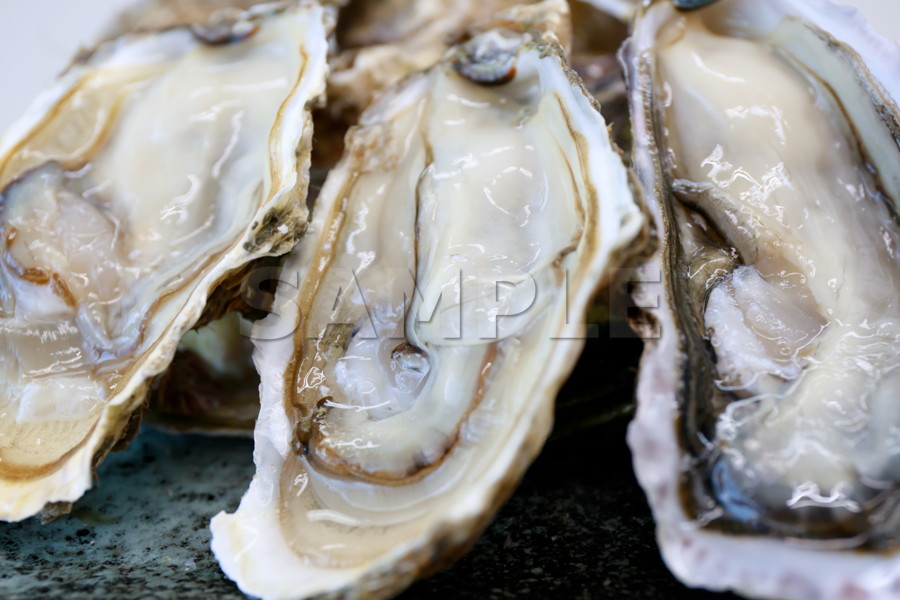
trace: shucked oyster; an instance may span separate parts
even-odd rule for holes
[[[856,599],[896,598],[900,592],[900,234],[897,209],[900,198],[900,111],[900,50],[879,38],[855,13],[826,2],[723,0],[694,12],[677,12],[669,2],[655,2],[639,16],[625,55],[634,94],[635,161],[662,233],[659,253],[645,271],[651,281],[661,272],[665,295],[643,330],[650,336],[639,383],[639,411],[629,435],[638,475],[653,505],[664,555],[672,570],[688,584],[777,598]]]
[[[641,230],[644,221],[630,194],[627,175],[595,104],[566,65],[555,36],[511,25],[478,35],[428,71],[409,78],[377,101],[348,136],[346,155],[327,179],[308,233],[286,262],[272,315],[255,329],[255,361],[262,375],[262,408],[255,432],[257,473],[237,512],[213,519],[213,549],[225,572],[248,594],[265,598],[384,597],[453,559],[473,542],[541,446],[550,428],[554,397],[583,345],[581,317],[592,293]],[[550,1],[535,9],[564,11],[566,5]]]
[[[0,276],[0,403],[0,519],[17,520],[37,513],[47,502],[74,502],[90,485],[93,465],[108,452],[143,399],[148,381],[168,366],[180,337],[202,317],[208,296],[220,284],[258,257],[288,251],[306,224],[305,195],[310,134],[308,105],[324,87],[326,36],[323,11],[317,7],[269,7],[234,19],[235,37],[213,45],[187,28],[131,35],[103,45],[74,65],[10,132],[0,148],[0,222],[4,243]]]

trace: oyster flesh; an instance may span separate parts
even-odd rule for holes
[[[772,598],[865,599],[897,598],[900,593],[900,226],[897,209],[900,198],[900,48],[878,37],[855,12],[825,1],[722,0],[695,11],[677,11],[668,1],[651,3],[638,17],[624,56],[633,93],[634,160],[662,236],[657,256],[643,268],[648,281],[663,279],[661,303],[638,328],[648,339],[638,387],[639,409],[629,435],[639,479],[648,495],[658,523],[658,536],[667,564],[687,584]],[[640,303],[656,301],[646,285]]]
[[[149,381],[169,366],[180,338],[202,318],[211,292],[257,258],[290,250],[306,224],[305,195],[311,133],[309,104],[324,91],[327,15],[318,5],[267,5],[234,18],[231,38],[211,40],[188,27],[133,34],[103,44],[77,61],[51,90],[43,95],[0,143],[0,229],[4,245],[0,273],[0,519],[17,520],[33,515],[49,503],[68,503],[78,499],[91,484],[92,468],[122,436],[133,412],[142,404]]]
[[[214,517],[212,547],[225,572],[248,594],[265,598],[386,597],[453,560],[470,546],[519,479],[550,431],[554,398],[583,345],[582,315],[593,292],[618,264],[632,241],[643,231],[644,219],[630,192],[629,179],[596,105],[567,65],[554,35],[510,23],[476,35],[429,70],[407,78],[376,101],[348,135],[346,155],[330,174],[316,205],[310,230],[286,261],[272,315],[254,327],[255,361],[262,378],[262,407],[255,431],[257,473],[237,512]],[[563,3],[546,2],[534,10],[566,10]]]

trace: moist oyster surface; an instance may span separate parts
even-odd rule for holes
[[[856,17],[829,3],[722,1],[693,12],[678,13],[666,2],[657,2],[640,15],[626,53],[632,85],[637,167],[665,238],[649,271],[662,270],[666,302],[650,313],[663,336],[647,345],[639,387],[640,408],[630,435],[639,477],[653,503],[665,556],[675,572],[689,583],[719,589],[727,587],[762,597],[816,598],[894,597],[900,576],[897,541],[900,486],[897,389],[900,382],[900,231],[896,208],[900,198],[896,47],[880,40]]]
[[[235,515],[219,514],[213,521],[213,549],[225,571],[248,594],[268,598],[300,598],[317,596],[386,597],[460,554],[478,535],[539,449],[550,428],[554,397],[581,348],[579,319],[592,292],[642,228],[643,217],[632,199],[625,169],[609,142],[601,115],[565,62],[552,35],[498,28],[479,35],[426,72],[408,78],[373,104],[347,138],[347,154],[331,173],[318,201],[310,230],[286,262],[272,315],[255,329],[255,361],[262,374],[262,407],[255,434],[257,474]],[[479,81],[493,67],[492,85],[479,84],[466,75],[475,71]]]
[[[122,434],[131,413],[141,404],[149,379],[167,368],[180,337],[200,319],[208,296],[221,281],[256,258],[288,251],[306,222],[304,198],[310,134],[308,105],[324,86],[325,25],[320,7],[280,8],[248,17],[244,37],[231,45],[209,46],[185,28],[126,36],[102,45],[76,63],[7,135],[0,150],[0,175],[3,254],[0,263],[0,403],[0,519],[17,520],[34,514],[49,502],[73,502],[89,487],[93,466]]]

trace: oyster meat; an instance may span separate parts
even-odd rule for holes
[[[672,570],[688,584],[772,598],[864,599],[896,598],[900,592],[900,229],[897,209],[900,198],[900,48],[878,37],[855,12],[828,2],[722,0],[695,11],[677,11],[668,1],[651,3],[638,17],[623,57],[629,70],[636,149],[634,160],[661,233],[660,251],[644,269],[647,281],[663,280],[661,303],[638,328],[648,337],[638,388],[639,410],[629,434],[638,476],[653,506],[664,556]],[[655,302],[646,287],[640,303]]]
[[[230,38],[211,40],[188,27],[126,35],[103,45],[79,59],[0,142],[0,228],[3,244],[0,279],[0,519],[17,520],[35,514],[49,503],[72,503],[90,486],[93,468],[124,433],[133,413],[142,404],[149,381],[169,366],[180,338],[203,317],[211,293],[257,258],[288,251],[305,228],[307,212],[304,204],[311,134],[309,105],[323,92],[328,18],[318,5],[279,5],[263,6],[233,18]]]
[[[255,362],[262,376],[262,407],[255,432],[257,474],[236,513],[214,517],[212,547],[224,570],[248,594],[264,598],[387,597],[456,558],[472,544],[540,448],[551,427],[554,397],[581,350],[585,305],[643,230],[644,217],[634,201],[621,157],[611,145],[599,109],[567,64],[554,34],[525,25],[549,20],[524,19],[486,30],[453,50],[433,68],[405,79],[375,102],[348,135],[345,156],[330,174],[317,203],[309,231],[285,263],[272,315],[254,327]],[[531,10],[566,15],[565,3],[546,2],[519,13],[537,17]]]

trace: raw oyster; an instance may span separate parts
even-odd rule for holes
[[[272,315],[255,327],[255,362],[262,375],[262,407],[255,433],[257,474],[235,515],[219,514],[212,522],[213,549],[227,575],[246,593],[264,598],[386,597],[453,560],[474,541],[542,445],[552,422],[553,399],[583,346],[581,317],[591,296],[643,228],[643,216],[631,197],[628,176],[593,100],[567,65],[554,35],[511,23],[474,36],[429,71],[409,77],[375,102],[348,136],[346,155],[329,176],[315,208],[310,230],[287,260]],[[563,3],[547,2],[533,9],[566,12]]]
[[[324,89],[327,17],[319,6],[269,6],[233,20],[235,36],[214,45],[188,28],[130,35],[102,45],[76,62],[53,89],[43,95],[0,143],[0,214],[4,245],[0,276],[0,326],[3,332],[0,385],[0,519],[17,520],[33,515],[48,503],[68,503],[78,499],[91,484],[92,468],[122,436],[133,412],[142,404],[149,380],[167,368],[180,337],[203,317],[208,295],[255,259],[289,250],[307,223],[304,201],[311,135],[309,105]]]
[[[637,328],[648,338],[638,389],[639,408],[629,436],[638,476],[654,508],[663,555],[672,570],[687,584],[772,598],[865,599],[897,598],[900,593],[900,403],[900,230],[897,208],[900,197],[900,111],[900,48],[878,37],[855,12],[828,2],[721,0],[697,11],[679,12],[667,1],[654,2],[639,15],[623,56],[629,70],[636,147],[634,159],[660,231],[660,249],[643,273],[645,281],[662,281],[660,303]],[[639,302],[652,306],[658,298],[646,285]]]

